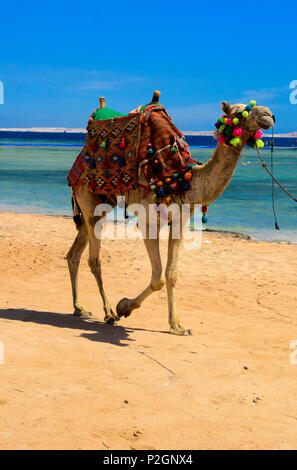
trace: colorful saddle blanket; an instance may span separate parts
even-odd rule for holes
[[[151,190],[155,192],[155,201],[162,201],[164,197],[168,203],[172,193],[181,194],[190,188],[191,168],[196,163],[192,158],[182,133],[175,126],[162,105],[150,105],[124,117],[116,117],[112,119],[96,121],[90,120],[87,129],[87,135],[85,147],[77,158],[67,178],[69,185],[74,187],[79,183],[87,183],[91,192],[98,194],[122,194],[126,191],[140,186],[145,190],[144,195]],[[139,185],[137,180],[138,168],[142,169],[147,185]],[[83,179],[81,176],[84,171]]]
[[[137,156],[139,143],[140,129],[140,114],[136,114],[132,116],[118,117],[111,119],[99,121],[94,121],[90,120],[88,124],[86,142],[85,146],[75,162],[67,178],[68,182],[70,186],[75,186],[83,170],[85,171],[85,182],[88,183],[90,191],[97,194],[120,194],[135,187],[137,179]]]

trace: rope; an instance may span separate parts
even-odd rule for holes
[[[275,224],[275,228],[276,230],[280,230],[277,220],[277,218],[275,208],[274,188],[274,180],[272,177],[272,207],[274,216]],[[272,127],[272,131],[271,150],[271,154],[270,158],[271,162],[271,173],[273,176],[273,160],[274,142],[274,127]]]
[[[261,165],[265,170],[271,177],[278,186],[290,197],[293,201],[297,203],[297,199],[292,196],[279,182],[273,175],[269,170],[267,167],[267,165],[262,158],[258,149],[256,149],[258,153],[260,159]]]
[[[297,199],[290,194],[273,175],[273,164],[274,142],[274,129],[272,126],[271,154],[270,156],[271,166],[271,171],[268,169],[267,164],[263,159],[258,148],[256,148],[260,161],[261,165],[265,170],[271,177],[272,181],[272,206],[275,222],[275,228],[276,230],[280,230],[277,220],[276,212],[275,207],[274,184],[275,183],[295,202],[297,203]]]

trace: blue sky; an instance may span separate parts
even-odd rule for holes
[[[174,121],[183,130],[212,130],[214,121],[220,113],[220,101],[225,100],[232,102],[247,102],[252,99],[271,108],[277,117],[276,132],[297,131],[297,106],[290,103],[290,83],[297,78],[297,5],[292,1],[216,1],[161,1],[100,1],[18,1],[1,3],[0,54],[0,79],[4,85],[4,104],[0,104],[0,127],[22,127],[47,126],[84,127],[90,114],[98,104],[98,96],[105,95],[108,106],[125,113],[139,105],[150,101],[154,88],[162,91],[162,103],[166,106]]]

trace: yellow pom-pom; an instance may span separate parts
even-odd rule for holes
[[[230,142],[230,144],[234,146],[235,147],[240,146],[242,144],[242,140],[238,137],[233,138]]]
[[[264,143],[261,139],[257,139],[255,143],[256,147],[258,148],[262,148],[264,147]]]

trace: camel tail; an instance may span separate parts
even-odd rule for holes
[[[73,215],[73,220],[76,226],[77,230],[79,230],[82,225],[82,215],[80,207],[75,198],[75,197],[72,196],[71,203],[72,203]]]

